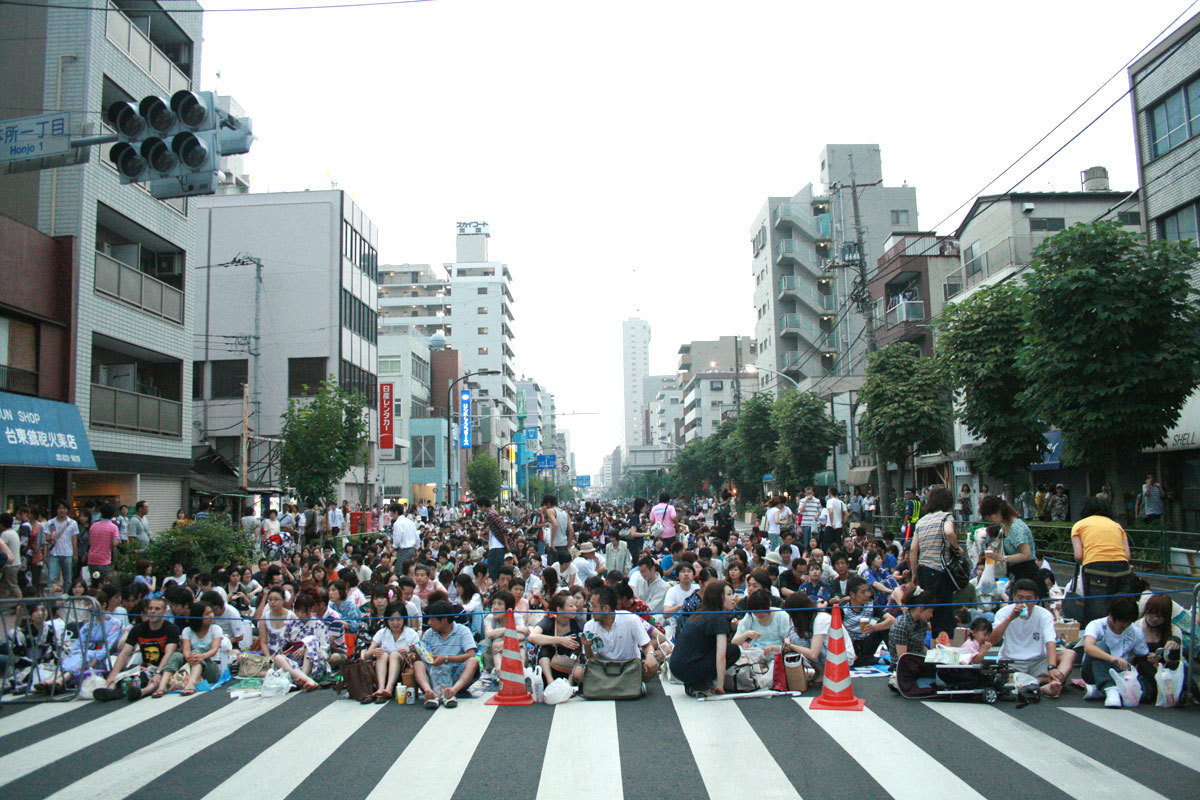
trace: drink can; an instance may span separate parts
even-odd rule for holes
[[[412,705],[416,703],[417,696],[417,692],[416,687],[406,687],[406,704]]]

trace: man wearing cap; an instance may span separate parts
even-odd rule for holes
[[[579,555],[574,559],[573,564],[577,570],[577,578],[581,583],[599,572],[603,567],[603,563],[600,558],[593,543],[589,541],[581,544],[578,549]]]
[[[426,629],[421,640],[429,656],[414,663],[415,679],[425,698],[425,708],[435,709],[441,704],[449,709],[457,706],[456,695],[468,687],[475,679],[478,667],[475,657],[476,647],[474,638],[467,627],[454,621],[453,617],[461,609],[444,600],[438,600],[425,607]]]

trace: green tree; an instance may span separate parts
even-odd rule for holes
[[[1177,420],[1182,405],[1198,383],[1200,308],[1188,278],[1198,257],[1194,244],[1150,240],[1122,231],[1115,222],[1076,225],[1046,241],[1036,251],[1028,274],[1025,336],[1019,359],[1026,386],[1022,399],[1044,419],[1061,430],[1064,463],[1105,470],[1119,512],[1124,512],[1118,465],[1144,448],[1158,444]]]
[[[291,399],[283,416],[281,466],[284,484],[295,489],[297,495],[308,502],[324,503],[336,500],[336,485],[351,468],[362,463],[369,433],[369,421],[363,397],[346,392],[331,379],[321,383],[318,393],[311,398]]]
[[[819,471],[825,468],[830,451],[843,437],[843,428],[833,420],[826,404],[811,392],[787,392],[774,402],[771,414],[771,425],[777,437],[773,472],[779,489],[795,493]]]
[[[188,573],[211,573],[230,564],[250,563],[254,557],[257,542],[255,536],[231,521],[227,515],[221,515],[170,528],[155,535],[149,547],[143,553],[123,549],[114,564],[118,572],[132,579],[137,559],[145,558],[153,562],[155,574],[169,575],[175,562],[182,563]]]
[[[748,502],[754,502],[762,498],[762,476],[771,472],[775,459],[776,434],[772,424],[772,410],[775,402],[765,395],[757,394],[743,403],[738,417],[731,431],[721,442],[722,459],[727,469],[728,478],[739,488],[739,498]]]
[[[938,334],[936,360],[956,393],[955,415],[979,441],[977,461],[983,472],[1003,479],[1009,485],[1026,482],[1028,465],[1040,461],[1046,449],[1045,426],[1022,392],[1025,382],[1018,360],[1020,333],[1024,327],[1024,291],[1016,282],[1007,282],[981,289],[963,301],[948,305],[935,323]]]
[[[497,501],[500,494],[502,479],[498,463],[494,457],[487,453],[482,453],[473,457],[466,467],[467,485],[475,497],[487,497]]]
[[[916,344],[900,341],[869,354],[866,375],[859,399],[868,405],[860,424],[862,435],[885,462],[892,461],[898,464],[900,487],[904,485],[906,459],[911,452],[932,452],[949,448],[950,412],[946,385],[933,359],[922,357]],[[888,509],[888,486],[880,486],[880,508]]]

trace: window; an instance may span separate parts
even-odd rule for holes
[[[211,371],[210,375],[211,387],[211,399],[217,399],[241,398],[242,394],[242,386],[248,383],[248,359],[236,359],[211,362]]]
[[[1034,218],[1030,217],[1030,231],[1061,231],[1065,229],[1065,222],[1064,218]]]
[[[373,344],[377,342],[378,314],[347,290],[343,288],[341,292],[341,306],[342,326],[347,329],[357,334],[365,340]],[[413,310],[413,316],[418,315],[419,311]]]
[[[411,443],[412,457],[411,466],[418,469],[427,468],[432,468],[436,466],[436,458],[435,437],[430,435],[411,436]]]
[[[1141,226],[1141,212],[1133,211],[1131,212],[1118,212],[1117,217],[1117,221],[1124,226]]]
[[[1188,124],[1187,99],[1184,88],[1181,87],[1169,95],[1150,111],[1151,123],[1152,150],[1155,157],[1162,155],[1188,139]]]
[[[429,387],[431,380],[431,374],[430,365],[428,361],[419,357],[415,354],[411,354],[412,372],[412,377],[424,386]]]
[[[478,330],[478,335],[487,335],[489,331],[489,327],[479,327]]]
[[[318,393],[320,384],[326,377],[326,359],[322,357],[288,358],[288,397],[312,396]]]
[[[403,375],[403,358],[378,358],[378,374],[386,374],[390,376]]]
[[[481,347],[479,348],[478,349],[478,355],[487,355],[488,353],[488,348],[486,347]]]
[[[193,380],[192,395],[193,399],[204,399],[204,371],[205,361],[193,361]]]
[[[481,315],[486,315],[488,312],[488,308],[485,306],[481,307],[477,307],[477,313]]]
[[[908,210],[900,209],[902,210],[891,210],[891,225],[909,225],[909,214]]]
[[[481,287],[477,289],[477,294],[481,295],[485,295],[488,294],[488,288],[486,287]]]
[[[370,408],[376,408],[378,403],[377,380],[376,376],[348,361],[343,359],[341,363],[340,379],[339,383],[342,389],[352,394],[360,395]]]
[[[723,381],[715,380],[710,382],[710,390],[715,391],[719,391],[723,390]]]
[[[970,277],[982,271],[983,267],[979,242],[975,242],[963,251],[964,272],[966,276]]]
[[[1158,232],[1160,238],[1175,242],[1189,239],[1193,241],[1197,241],[1197,204],[1192,204],[1177,211],[1159,218],[1158,223]]]

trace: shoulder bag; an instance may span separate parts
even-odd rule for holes
[[[622,661],[605,660],[591,657],[586,663],[581,695],[587,699],[598,700],[624,700],[639,699],[645,695],[645,685],[642,679],[643,669],[641,660],[636,658]]]
[[[964,553],[963,548],[959,547],[955,550],[950,550],[946,536],[946,528],[947,522],[953,528],[953,516],[947,513],[941,524],[942,549],[941,554],[941,563],[946,574],[953,586],[955,591],[960,591],[969,582],[971,566]]]
[[[361,660],[354,660],[343,663],[340,670],[343,680],[343,686],[351,699],[361,702],[368,698],[372,697],[376,689],[376,673],[373,663]]]

